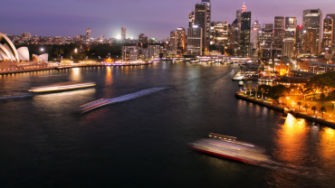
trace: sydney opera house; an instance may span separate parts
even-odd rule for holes
[[[27,47],[21,47],[17,49],[16,48],[12,42],[5,34],[1,33],[0,34],[0,67],[17,66],[21,66],[30,65],[38,63],[48,63],[48,55],[47,53],[39,55],[32,54],[32,60],[30,60],[30,56],[29,51]]]

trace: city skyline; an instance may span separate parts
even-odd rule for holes
[[[121,34],[120,27],[127,27],[127,38],[138,38],[140,33],[146,34],[149,38],[164,39],[169,36],[169,32],[179,27],[188,28],[188,16],[190,12],[194,10],[194,6],[198,1],[193,0],[189,1],[179,1],[175,0],[165,1],[144,0],[140,2],[129,0],[118,2],[119,8],[115,8],[115,1],[99,0],[100,1],[84,0],[78,0],[66,1],[66,6],[58,2],[48,2],[37,0],[27,2],[22,0],[5,0],[3,4],[6,8],[0,13],[2,25],[1,32],[17,35],[23,32],[28,32],[42,36],[54,36],[73,37],[79,34],[84,35],[87,28],[92,28],[92,37],[98,38],[101,34],[109,38],[115,38]],[[335,2],[326,0],[315,2],[310,0],[302,2],[292,2],[285,0],[278,2],[268,2],[264,0],[247,1],[221,2],[218,0],[211,0],[212,8],[212,21],[227,21],[230,25],[235,18],[235,12],[242,7],[243,2],[246,2],[247,11],[252,11],[252,23],[257,19],[262,23],[274,23],[274,16],[296,17],[298,24],[302,24],[302,20],[303,10],[320,8],[323,14],[323,19],[326,14],[335,12],[331,7],[335,7]],[[17,7],[18,2],[23,6]],[[51,6],[54,9],[50,10]],[[159,8],[164,6],[164,9]]]

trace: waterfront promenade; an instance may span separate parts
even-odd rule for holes
[[[238,98],[256,104],[267,107],[274,110],[284,113],[290,113],[296,117],[301,118],[303,118],[313,122],[335,128],[335,123],[334,116],[333,116],[328,113],[324,113],[323,116],[317,113],[318,112],[314,113],[314,111],[307,109],[300,108],[300,111],[298,106],[291,107],[287,105],[278,105],[274,104],[271,102],[266,100],[256,99],[253,97],[244,94],[240,92],[236,92],[235,95]]]
[[[81,67],[89,67],[108,66],[140,66],[149,65],[153,63],[151,62],[147,63],[131,64],[116,64],[96,63],[85,63],[79,64],[81,63],[75,64],[69,64],[49,65],[37,65],[22,67],[17,67],[3,68],[1,69],[0,67],[0,75],[11,74],[29,72],[42,71],[46,70],[61,69],[67,69]]]

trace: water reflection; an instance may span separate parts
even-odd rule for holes
[[[319,161],[323,168],[330,169],[334,169],[335,165],[335,160],[334,162],[335,156],[335,130],[331,128],[327,127],[323,127],[321,131],[319,133],[320,140],[318,145],[317,147],[320,160]]]
[[[82,79],[81,72],[79,67],[75,68],[72,68],[71,70],[70,77],[71,81],[78,81],[76,82],[82,81]]]
[[[294,164],[301,165],[305,161],[301,159],[305,159],[308,155],[306,151],[307,147],[308,134],[311,129],[306,125],[306,121],[303,119],[297,119],[289,113],[285,122],[282,126],[280,130],[277,131],[277,137],[276,141],[277,149],[274,153],[274,157],[280,161],[290,162]]]
[[[112,72],[112,68],[110,67],[106,67],[106,85],[111,85],[113,83]]]

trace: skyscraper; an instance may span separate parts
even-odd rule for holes
[[[258,56],[257,51],[258,53],[258,39],[259,33],[261,30],[261,25],[259,21],[257,19],[252,25],[251,31],[250,34],[250,44],[251,52],[250,56]]]
[[[171,50],[173,50],[177,52],[177,54],[181,55],[185,52],[186,48],[186,32],[184,28],[180,27],[175,30],[176,31],[171,31],[170,34],[170,46]]]
[[[126,28],[125,27],[121,27],[121,39],[124,41],[126,38]]]
[[[241,55],[244,57],[250,57],[250,36],[251,18],[251,12],[243,12],[241,15],[241,38],[240,43]]]
[[[283,56],[293,57],[295,53],[294,54],[296,43],[296,30],[297,26],[296,17],[286,17],[285,20],[285,34],[283,42]]]
[[[210,0],[202,0],[202,4],[205,4],[207,7],[206,22],[206,32],[205,30],[206,34],[205,32],[206,36],[206,43],[207,41],[206,47],[209,48],[210,36],[210,32],[211,22],[212,24],[211,19],[211,4]]]
[[[190,13],[189,16],[189,28],[192,28],[194,24],[194,19],[195,19],[194,15],[194,11]]]
[[[214,45],[219,46],[226,46],[228,42],[228,38],[229,26],[228,22],[214,22],[213,25],[214,30],[213,39]]]
[[[333,46],[335,41],[334,39],[335,23],[334,24],[335,18],[335,14],[327,14],[324,20],[323,40],[323,47],[326,48],[326,47],[328,48]]]
[[[87,29],[86,30],[86,40],[89,40],[91,37],[91,29],[89,28]]]
[[[311,41],[311,39],[308,39],[308,42],[313,42],[311,43],[315,44],[315,48],[313,48],[308,44],[304,45],[305,47],[307,46],[309,47],[304,49],[314,49],[312,50],[315,56],[321,52],[321,45],[322,21],[322,13],[320,9],[311,9],[309,10],[304,10],[303,13],[303,27],[304,33],[308,34],[310,36],[314,36],[314,32],[310,31],[313,30],[315,30],[315,42]],[[303,42],[306,43],[306,41]],[[305,36],[304,39],[306,38]]]
[[[202,33],[203,31],[202,38],[203,36],[202,45],[203,45],[202,50],[204,51],[208,50],[209,46],[209,29],[211,28],[208,28],[208,39],[206,35],[207,27],[207,11],[208,9],[206,4],[196,4],[195,7],[195,19],[194,24],[201,28],[202,28]]]
[[[317,30],[313,29],[309,29],[302,31],[304,32],[304,36],[303,41],[304,39],[303,46],[303,51],[306,53],[311,53],[315,55],[316,53],[317,55],[317,49],[318,45],[316,44],[317,42]]]
[[[187,37],[187,54],[192,55],[202,55],[202,41],[203,37],[202,36],[203,32],[201,27],[199,27],[196,25],[195,24],[192,28],[188,28]]]
[[[285,23],[285,18],[281,16],[276,16],[274,19],[274,42],[273,46],[276,48],[282,48],[283,42],[284,37],[285,33],[284,27]]]
[[[140,48],[147,48],[148,46],[148,38],[145,34],[141,33],[139,36],[138,45]]]

